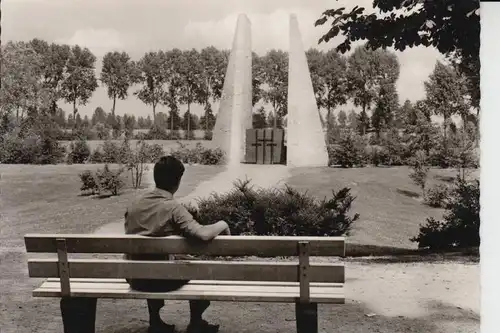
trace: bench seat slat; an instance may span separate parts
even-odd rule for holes
[[[236,284],[224,285],[206,284],[194,283],[182,288],[193,290],[236,290],[245,291],[255,290],[255,288],[266,288],[266,290],[275,290],[276,292],[280,292],[294,290],[299,286],[295,285],[261,285],[257,284],[251,285],[240,285]],[[84,289],[111,289],[115,290],[129,289],[129,285],[126,283],[118,283],[114,284],[106,283],[95,283],[80,282],[71,284],[71,286],[75,285],[79,288]],[[60,289],[60,283],[56,282],[48,282],[43,284],[44,288]],[[314,286],[315,289],[340,287],[343,285],[339,284],[339,286]]]
[[[203,281],[194,281],[178,290],[166,293],[154,293],[142,292],[131,290],[126,282],[119,283],[99,282],[76,282],[71,280],[71,297],[80,297],[108,298],[131,299],[153,299],[184,300],[201,299],[217,301],[262,302],[279,302],[292,303],[298,301],[300,292],[298,284],[286,286],[280,286],[269,284],[264,284],[260,285],[256,282],[252,284],[243,283],[239,284],[235,283],[223,285],[203,284]],[[344,289],[342,284],[324,284],[321,286],[311,286],[311,302],[320,303],[328,303],[341,304],[345,303]],[[54,281],[48,281],[43,283],[40,287],[34,290],[33,296],[38,297],[61,297],[60,283]]]
[[[219,280],[192,280],[188,283],[191,285],[195,285],[199,284],[206,285],[231,285],[246,286],[250,285],[269,286],[293,286],[298,287],[300,282],[288,282],[266,281],[241,281]],[[92,278],[94,279],[86,278],[73,278],[69,280],[73,283],[80,282],[86,283],[105,284],[120,284],[122,283],[128,285],[125,279],[104,279]],[[310,286],[319,287],[330,287],[337,286],[341,287],[345,284],[342,283],[310,282]],[[47,282],[55,282],[60,283],[60,278],[49,278],[44,281]]]
[[[160,277],[166,279],[183,279],[196,280],[201,279],[224,280],[236,280],[259,281],[264,279],[268,281],[295,282],[298,278],[298,263],[290,262],[260,262],[236,261],[135,261],[112,259],[71,259],[69,263],[69,276],[76,278],[137,278],[152,279]],[[345,282],[345,272],[343,264],[320,263],[312,263],[310,267],[310,282],[324,282],[341,283]],[[57,260],[53,259],[29,259],[28,266],[30,277],[59,277]]]
[[[297,242],[307,240],[310,244],[310,256],[345,256],[345,237],[313,237],[291,236],[219,236],[208,243],[194,242],[178,236],[161,237],[150,237],[135,235],[124,235],[66,234],[29,234],[24,237],[27,252],[42,253],[53,253],[57,251],[55,240],[58,238],[65,239],[68,253],[144,253],[167,254],[183,254],[217,256],[261,256],[265,257],[288,256],[297,256]]]

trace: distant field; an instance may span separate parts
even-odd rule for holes
[[[179,141],[173,140],[148,140],[147,142],[150,144],[160,144],[163,148],[166,153],[169,153],[171,150],[180,148],[180,142],[190,148],[194,148],[200,142],[204,147],[211,148],[215,148],[213,142],[209,140],[177,140]],[[92,150],[96,150],[95,149],[103,144],[105,140],[89,140],[88,143],[91,149]],[[71,141],[60,141],[64,146],[68,147]],[[138,140],[130,140],[131,147],[134,147]],[[117,143],[121,143],[121,140],[110,140]]]
[[[194,138],[199,139],[201,139],[200,140],[204,138],[205,132],[204,130],[194,130],[193,132]],[[148,133],[149,131],[149,129],[135,129],[133,132],[134,135],[136,135],[140,133]],[[68,128],[66,128],[62,130],[70,134],[72,131],[72,129]],[[185,130],[178,130],[178,132],[181,136],[184,135]],[[170,130],[166,130],[168,134],[169,131]]]

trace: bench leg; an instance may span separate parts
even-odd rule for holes
[[[97,302],[97,298],[76,298],[69,297],[65,298],[62,298],[60,304],[64,329],[64,333],[95,333],[96,306]]]
[[[318,333],[318,322],[317,307],[317,303],[304,303],[296,302],[295,308],[296,310],[296,321],[297,333]]]

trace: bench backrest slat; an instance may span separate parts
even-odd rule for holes
[[[132,261],[116,259],[70,259],[69,264],[69,274],[71,278],[117,278],[174,279],[211,280],[273,281],[290,282],[299,282],[299,264],[295,262],[276,262],[218,261]],[[318,282],[341,283],[345,282],[344,264],[320,263],[311,263],[308,269],[307,282]],[[57,259],[29,259],[28,266],[30,277],[59,277],[58,264]]]
[[[294,236],[290,237],[274,236],[220,236],[208,243],[189,241],[182,237],[176,236],[157,238],[133,235],[105,235],[79,234],[75,235],[65,234],[31,234],[25,236],[26,252],[49,253],[57,253],[57,239],[65,239],[68,253],[99,253],[162,254],[185,254],[215,256],[259,256],[264,257],[287,256],[298,256],[298,242],[303,241],[309,242],[310,256],[345,256],[345,244],[344,237],[306,237]]]

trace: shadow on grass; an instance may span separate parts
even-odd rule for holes
[[[450,183],[454,182],[456,178],[453,176],[447,176],[439,175],[435,175],[434,178],[441,181],[445,182]]]
[[[117,195],[111,194],[102,194],[95,196],[95,200],[96,199],[100,200],[109,198],[115,196],[119,196],[121,193]]]
[[[411,198],[419,198],[420,196],[420,194],[416,192],[408,190],[400,189],[399,188],[395,190],[400,194],[404,195]]]
[[[415,262],[466,262],[475,263],[479,262],[479,247],[474,247],[451,251],[444,251],[438,252],[425,249],[415,249],[401,248],[386,246],[366,245],[352,244],[346,243],[346,256],[348,260],[359,262],[376,263],[392,263]]]
[[[101,199],[106,199],[115,196],[119,196],[125,193],[123,192],[121,192],[116,195],[112,194],[105,194],[87,193],[81,193],[77,196],[82,197],[91,197],[94,199],[100,200]]]
[[[417,332],[435,333],[440,332],[455,332],[459,330],[463,332],[476,332],[479,328],[479,315],[452,305],[434,300],[423,304],[426,315],[417,317],[397,316],[388,316],[379,314],[364,304],[348,300],[346,305],[319,305],[318,310],[318,316],[319,332],[371,333],[376,332],[384,333]],[[226,303],[214,302],[207,312],[210,321],[221,323],[220,333],[285,333],[296,332],[294,306],[290,304]],[[124,325],[117,323],[107,323],[100,329],[105,333],[138,333],[147,332],[147,322],[138,318],[130,320]],[[187,309],[171,317],[170,322],[175,324],[178,330],[183,331],[185,327],[185,319],[188,315]],[[373,316],[367,317],[372,312]],[[446,331],[442,327],[448,327]]]

